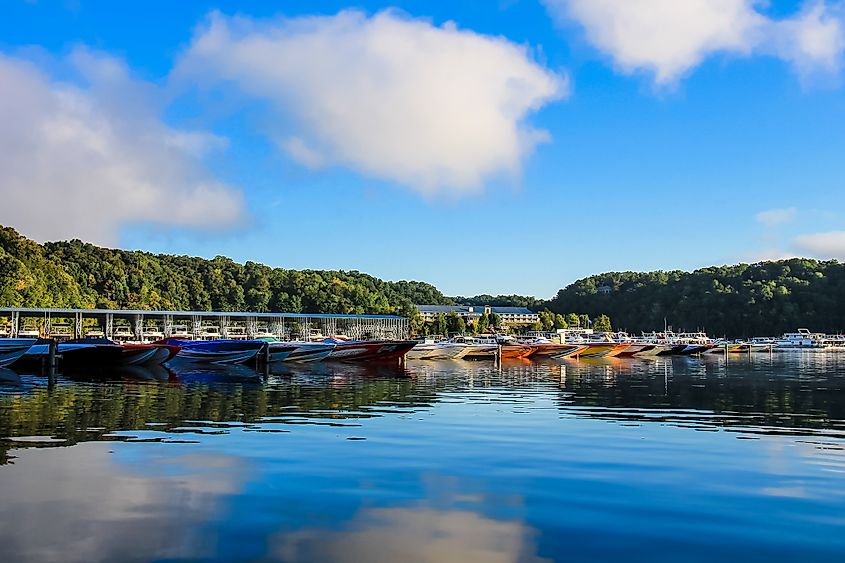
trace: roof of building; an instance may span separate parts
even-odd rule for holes
[[[417,309],[421,312],[426,313],[447,313],[451,312],[462,313],[481,313],[485,311],[485,306],[472,306],[462,305],[458,306],[438,305],[416,305]],[[536,314],[532,311],[523,307],[490,307],[491,311],[498,314],[512,314],[527,315]]]

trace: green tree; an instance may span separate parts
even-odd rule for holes
[[[577,314],[573,313],[568,313],[565,318],[567,323],[569,327],[574,328],[581,328],[581,319]]]
[[[488,316],[486,313],[482,313],[479,318],[477,322],[477,334],[486,334],[489,330],[490,325]]]
[[[453,311],[446,314],[446,324],[448,333],[454,333],[463,334],[466,330],[466,325],[464,319]]]
[[[554,327],[555,323],[555,314],[548,310],[549,309],[544,309],[538,313],[539,317],[539,321],[541,325],[541,329],[537,330],[551,331]]]
[[[561,314],[555,314],[554,319],[554,329],[567,329],[569,325],[566,321],[565,317]]]
[[[606,315],[602,314],[595,318],[592,322],[592,327],[595,331],[602,332],[611,332],[612,330],[611,319]]]
[[[500,330],[502,327],[502,323],[501,318],[496,312],[491,312],[488,316],[489,324],[492,330]]]
[[[435,318],[431,325],[432,334],[437,335],[447,335],[448,327],[446,317],[443,313],[439,313]]]

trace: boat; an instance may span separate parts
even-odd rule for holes
[[[130,344],[120,344],[123,350],[122,365],[132,366],[145,365],[160,365],[165,363],[176,357],[181,350],[181,346],[158,343]]]
[[[176,355],[180,351],[178,346],[155,344],[122,344],[103,338],[83,338],[56,343],[56,353],[61,359],[62,366],[74,367],[159,365],[167,361]],[[38,361],[49,354],[49,342],[42,341],[33,345],[21,359],[22,363]]]
[[[170,338],[157,342],[161,344],[179,346],[180,350],[175,359],[193,362],[220,364],[229,364],[242,363],[253,359],[264,346],[266,342],[254,340],[203,340],[195,341]]]
[[[586,345],[573,343],[565,345],[571,347],[570,349],[562,351],[552,357],[553,359],[576,358],[580,357],[581,352],[587,349]]]
[[[25,325],[23,329],[19,330],[17,334],[18,338],[40,338],[41,334],[37,326],[33,325]]]
[[[348,340],[336,338],[328,338],[321,342],[335,345],[327,359],[334,361],[386,361],[402,359],[417,343],[416,341],[403,341],[381,340],[368,341]]]
[[[0,367],[6,367],[11,365],[27,353],[31,348],[37,342],[37,338],[2,338],[0,341]]]
[[[649,343],[644,349],[634,352],[634,356],[642,358],[647,357],[655,357],[669,354],[673,348],[673,346],[667,344],[653,343]]]
[[[335,347],[335,345],[322,342],[303,342],[271,340],[268,338],[263,340],[268,347],[269,362],[298,362],[302,363],[320,361],[327,358]]]
[[[430,338],[417,342],[413,348],[406,353],[407,359],[452,360],[463,358],[470,350],[468,344],[451,341],[440,341]]]
[[[776,341],[776,347],[780,349],[824,349],[824,341],[827,335],[819,333],[811,333],[807,328],[799,328],[797,332],[791,333],[785,333],[781,338]]]
[[[627,349],[629,345],[624,343],[610,342],[588,342],[580,343],[587,348],[577,353],[578,357],[588,358],[613,357],[621,353]]]
[[[535,348],[529,345],[517,344],[504,344],[500,346],[500,351],[501,359],[520,359],[527,358],[535,352]]]
[[[469,360],[494,359],[498,353],[498,343],[495,337],[491,336],[480,336],[474,337],[460,336],[458,337],[453,337],[451,341],[458,344],[462,344],[466,346],[466,350],[461,359]]]

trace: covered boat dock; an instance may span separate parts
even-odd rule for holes
[[[140,341],[174,337],[197,339],[228,338],[248,339],[271,336],[283,339],[297,338],[302,339],[342,335],[355,339],[406,339],[409,334],[409,323],[406,317],[391,315],[358,315],[336,314],[234,312],[125,310],[96,309],[0,307],[0,337],[42,336],[46,338],[65,339],[95,336],[111,339],[122,338]]]

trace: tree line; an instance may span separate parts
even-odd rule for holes
[[[249,261],[243,264],[221,256],[211,259],[102,248],[77,240],[39,244],[20,235],[12,228],[0,227],[0,306],[104,308],[120,309],[326,313],[347,314],[397,314],[415,316],[415,303],[452,304],[451,300],[430,284],[414,281],[390,282],[356,271],[314,270],[295,270],[275,268]]]
[[[616,325],[633,333],[661,329],[667,324],[678,330],[706,330],[710,335],[734,338],[782,334],[803,327],[830,333],[840,333],[845,327],[845,265],[835,260],[827,261],[796,258],[786,260],[703,268],[695,271],[613,272],[587,277],[561,289],[555,297],[545,304],[552,312],[582,310],[592,315],[603,313],[612,316]]]

